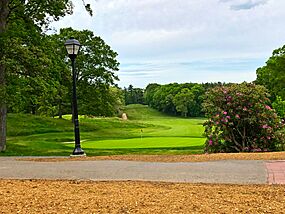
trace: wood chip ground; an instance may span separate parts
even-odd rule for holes
[[[0,180],[0,213],[69,213],[141,213],[148,214],[161,213],[165,214],[184,213],[279,213],[285,213],[285,185],[242,185],[208,184],[172,183],[154,182],[138,182],[134,181],[120,182],[57,181],[37,180]],[[223,160],[229,159],[240,160],[285,160],[285,152],[278,152],[276,153],[259,153],[219,154],[187,155],[134,155],[74,158],[40,158],[18,159],[21,160],[42,161],[113,160],[153,161],[166,162],[189,162]]]
[[[35,180],[0,180],[0,213],[24,213],[28,214],[37,213],[111,213],[143,213],[148,214],[161,213],[165,214],[184,213],[285,213],[285,185],[224,185],[198,184],[150,182],[98,182],[76,181],[57,181]]]
[[[125,155],[103,156],[83,157],[77,158],[73,157],[73,158],[68,157],[64,158],[19,158],[19,160],[41,161],[45,162],[56,161],[70,161],[85,160],[89,161],[94,160],[119,160],[138,161],[161,162],[200,162],[220,160],[285,160],[285,152],[268,152],[264,153],[224,153],[210,154],[188,155]]]

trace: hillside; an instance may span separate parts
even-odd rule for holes
[[[82,146],[88,156],[97,155],[128,154],[179,154],[198,153],[202,152],[204,138],[202,137],[203,129],[202,125],[203,119],[187,119],[168,116],[142,105],[129,105],[124,110],[127,114],[129,119],[126,122],[118,118],[91,118],[80,116],[80,126]],[[7,151],[1,155],[25,155],[29,156],[46,155],[69,155],[74,147],[73,126],[70,120],[70,116],[65,116],[65,119],[61,119],[49,118],[25,114],[8,114],[8,128]]]

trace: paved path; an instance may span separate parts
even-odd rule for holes
[[[18,161],[14,158],[0,157],[0,178],[13,179],[74,179],[103,181],[110,180],[133,180],[156,181],[181,182],[223,183],[242,184],[267,184],[265,183],[275,184],[279,183],[285,184],[285,161],[257,161],[235,160],[214,161],[206,162],[166,163],[148,162],[126,161],[76,161],[46,162]]]
[[[268,161],[267,163],[266,161],[266,166],[268,174],[268,183],[271,184],[285,184],[285,161]]]

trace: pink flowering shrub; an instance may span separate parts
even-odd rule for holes
[[[203,106],[208,120],[204,123],[206,140],[205,145],[205,152],[244,152],[273,151],[280,149],[284,149],[284,143],[283,124],[273,108],[270,107],[270,102],[266,89],[262,86],[255,85],[250,83],[244,83],[240,84],[233,84],[229,86],[216,87],[207,92]]]

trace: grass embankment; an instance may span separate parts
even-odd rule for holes
[[[202,124],[204,119],[187,119],[168,116],[142,105],[129,105],[125,110],[130,120],[124,121],[117,118],[92,118],[80,117],[80,126],[82,146],[88,156],[97,155],[140,154],[186,154],[201,153],[203,149],[204,138],[202,137],[203,129]],[[8,132],[7,151],[1,155],[23,155],[27,156],[52,155],[69,155],[74,146],[74,140],[73,125],[70,120],[70,116],[66,116],[65,119],[55,119],[23,114],[8,114]]]

